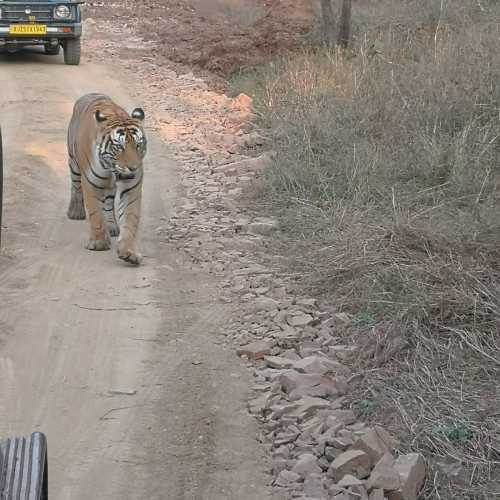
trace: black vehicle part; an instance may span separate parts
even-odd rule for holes
[[[81,40],[79,37],[72,39],[67,39],[64,44],[64,60],[65,64],[70,65],[79,65],[80,61],[81,49]]]
[[[45,434],[36,432],[27,437],[10,438],[0,442],[0,499],[13,500],[48,500],[48,479],[47,446]]]
[[[44,49],[45,54],[50,55],[58,55],[60,52],[60,45],[58,45],[54,47],[52,46],[45,46]]]

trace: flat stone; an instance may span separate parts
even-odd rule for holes
[[[350,494],[347,492],[342,492],[332,497],[331,496],[332,500],[358,500],[355,496]]]
[[[329,402],[321,398],[311,397],[304,397],[299,400],[295,402],[297,408],[292,412],[290,414],[291,417],[296,417],[300,423],[301,422],[309,418],[315,414],[317,410],[328,408],[329,406]]]
[[[214,170],[218,173],[222,173],[227,176],[242,175],[249,172],[254,172],[259,171],[265,168],[271,164],[271,160],[268,154],[264,154],[259,157],[253,158],[246,158],[239,161],[234,162],[223,165],[217,166]]]
[[[328,475],[337,481],[341,480],[345,475],[350,474],[355,476],[360,479],[368,477],[371,469],[371,461],[368,455],[364,452],[360,450],[348,450],[337,457],[332,463],[328,471]]]
[[[251,309],[256,312],[263,311],[272,311],[279,308],[279,302],[271,298],[267,297],[259,297],[252,302]]]
[[[284,349],[282,352],[281,356],[289,359],[293,361],[300,359],[300,357],[296,352],[294,349]]]
[[[279,474],[274,483],[276,486],[285,487],[291,486],[293,483],[297,483],[300,479],[300,475],[294,472],[288,470],[284,470],[279,473]]]
[[[336,437],[345,427],[345,423],[340,419],[334,418],[330,415],[326,418],[325,423],[327,430],[326,432],[330,433],[332,439]]]
[[[422,455],[417,453],[413,453],[399,456],[395,462],[394,467],[399,474],[401,485],[400,489],[396,491],[391,491],[387,493],[388,500],[416,500],[419,492],[424,484],[426,473],[425,461]]]
[[[266,355],[270,354],[272,346],[269,342],[265,341],[256,341],[239,348],[237,351],[238,356],[245,356],[251,360],[256,360],[263,359]]]
[[[322,498],[326,492],[324,487],[322,478],[321,474],[312,474],[304,479],[304,494],[307,496],[317,498]]]
[[[325,423],[323,418],[314,417],[301,426],[301,435],[303,439],[311,438],[316,442],[318,438],[325,430]]]
[[[386,453],[376,464],[370,475],[370,476],[367,482],[368,489],[382,489],[385,491],[394,490],[398,490],[401,486],[400,476],[398,472],[395,468],[395,459],[390,453]]]
[[[344,380],[336,378],[332,378],[325,376],[323,380],[316,385],[308,386],[300,386],[290,392],[289,396],[291,401],[299,399],[305,396],[320,397],[338,397],[346,393],[346,388],[344,383]]]
[[[290,456],[290,447],[286,446],[280,446],[273,451],[272,454],[274,458],[281,458],[288,459]]]
[[[276,446],[280,446],[292,443],[298,438],[300,434],[299,432],[295,432],[287,431],[288,432],[283,432],[278,434],[275,439],[274,441],[274,445]]]
[[[353,485],[353,486],[349,488],[349,491],[353,493],[356,497],[359,500],[367,500],[369,499],[367,490],[366,489],[363,485]]]
[[[339,450],[345,451],[346,450],[353,444],[352,440],[345,439],[345,438],[335,436],[330,442],[331,446]]]
[[[320,397],[325,396],[337,396],[345,394],[346,386],[343,380],[339,380],[326,376],[315,374],[302,374],[292,370],[287,370],[279,375],[277,379],[281,386],[283,391],[291,396],[295,390],[294,400],[297,396],[299,397],[307,395]]]
[[[343,345],[335,345],[329,347],[329,352],[335,356],[339,359],[343,361],[348,360],[357,350],[357,346]]]
[[[265,362],[268,367],[276,369],[287,369],[292,367],[294,362],[293,360],[284,357],[278,356],[265,356],[264,359]]]
[[[331,378],[320,375],[311,374],[305,373],[299,373],[294,370],[287,370],[279,375],[278,380],[284,392],[288,394],[299,387],[314,387],[323,384],[330,385],[332,380]],[[331,390],[336,393],[338,388],[334,385]]]
[[[288,326],[288,327],[281,331],[277,331],[274,336],[278,342],[278,344],[284,347],[291,347],[297,343],[300,338],[300,333],[293,328]]]
[[[299,409],[300,405],[296,402],[289,404],[277,404],[270,407],[272,413],[271,418],[273,420],[277,420],[289,415]],[[295,421],[299,418],[295,416],[290,418],[289,420]]]
[[[384,490],[382,489],[377,488],[372,490],[369,496],[369,500],[386,500],[386,498],[384,495]]]
[[[354,476],[347,474],[337,483],[339,487],[340,486],[344,488],[348,488],[352,486],[359,485],[364,485],[364,481],[359,479]]]
[[[338,362],[329,359],[325,357],[315,356],[308,356],[294,363],[293,368],[301,373],[316,374],[322,374],[330,373],[338,375],[349,375],[350,369]]]
[[[318,460],[318,464],[321,468],[323,472],[327,472],[328,468],[329,468],[330,462],[323,456],[321,456]]]
[[[250,400],[248,404],[250,413],[255,414],[261,414],[269,407],[270,399],[268,394],[264,394],[252,400]]]
[[[356,416],[352,410],[347,410],[337,409],[331,413],[327,420],[327,425],[329,425],[328,420],[333,419],[342,421],[346,425],[350,425],[356,422]],[[350,432],[351,437],[353,432]],[[350,431],[345,431],[348,432]]]
[[[446,457],[438,462],[437,464],[439,467],[452,483],[463,486],[467,484],[467,474],[461,462],[451,457]]]
[[[315,308],[317,305],[317,300],[313,298],[301,298],[296,301],[296,304],[299,306],[304,306],[308,308]]]
[[[342,451],[331,446],[325,446],[324,449],[324,456],[329,460],[327,461],[332,462],[341,455]]]
[[[271,466],[272,474],[276,476],[280,474],[283,470],[286,470],[287,466],[287,460],[286,460],[282,458],[278,458],[273,460]]]
[[[303,453],[299,458],[296,464],[293,466],[292,471],[304,478],[312,474],[320,474],[321,470],[317,463],[317,458],[313,454],[307,453]]]
[[[318,438],[318,443],[323,445],[326,446],[333,446],[332,443],[335,439],[337,433],[339,429],[338,427],[331,427],[326,429],[324,433],[321,434]],[[341,425],[343,424],[338,424]]]
[[[270,221],[265,221],[253,222],[247,225],[247,230],[250,234],[254,234],[258,235],[267,236],[279,229],[279,225],[277,221],[273,220],[268,220]]]
[[[303,327],[308,325],[312,323],[314,320],[313,316],[312,316],[308,314],[303,314],[293,315],[289,314],[291,315],[287,315],[286,320],[289,325],[293,327]]]
[[[390,453],[394,447],[395,442],[389,434],[381,426],[377,426],[374,428],[369,430],[358,438],[353,445],[352,448],[361,450],[366,452],[370,456],[373,466],[387,453]]]

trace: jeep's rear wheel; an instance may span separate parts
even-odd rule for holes
[[[64,60],[65,64],[70,65],[79,65],[80,61],[81,51],[81,38],[76,38],[74,39],[69,39],[65,42],[64,49]]]
[[[57,47],[47,46],[44,47],[45,54],[50,55],[58,55],[60,52],[60,45],[55,46]]]

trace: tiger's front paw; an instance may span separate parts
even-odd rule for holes
[[[135,265],[139,265],[142,260],[142,256],[138,253],[128,247],[124,245],[118,244],[118,257],[128,263]]]
[[[110,244],[109,238],[105,238],[107,239],[89,239],[89,240],[85,246],[86,249],[94,251],[100,251],[109,250],[111,245]]]
[[[111,237],[118,237],[120,233],[120,231],[119,226],[115,223],[109,223],[108,225],[107,223],[107,228],[108,232]]]

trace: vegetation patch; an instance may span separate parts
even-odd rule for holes
[[[426,498],[493,498],[500,493],[500,102],[500,6],[495,1],[459,0],[437,1],[425,0],[382,0],[375,5],[353,8],[354,42],[349,51],[314,47],[234,78],[232,82],[249,93],[257,80],[256,109],[260,126],[268,132],[274,153],[274,165],[266,172],[256,199],[264,211],[280,216],[283,239],[274,244],[288,257],[283,272],[354,319],[338,333],[363,346],[351,361],[362,373],[355,408],[398,433],[403,449],[421,451],[436,460],[453,457],[468,469],[467,480],[450,488],[430,475]]]

